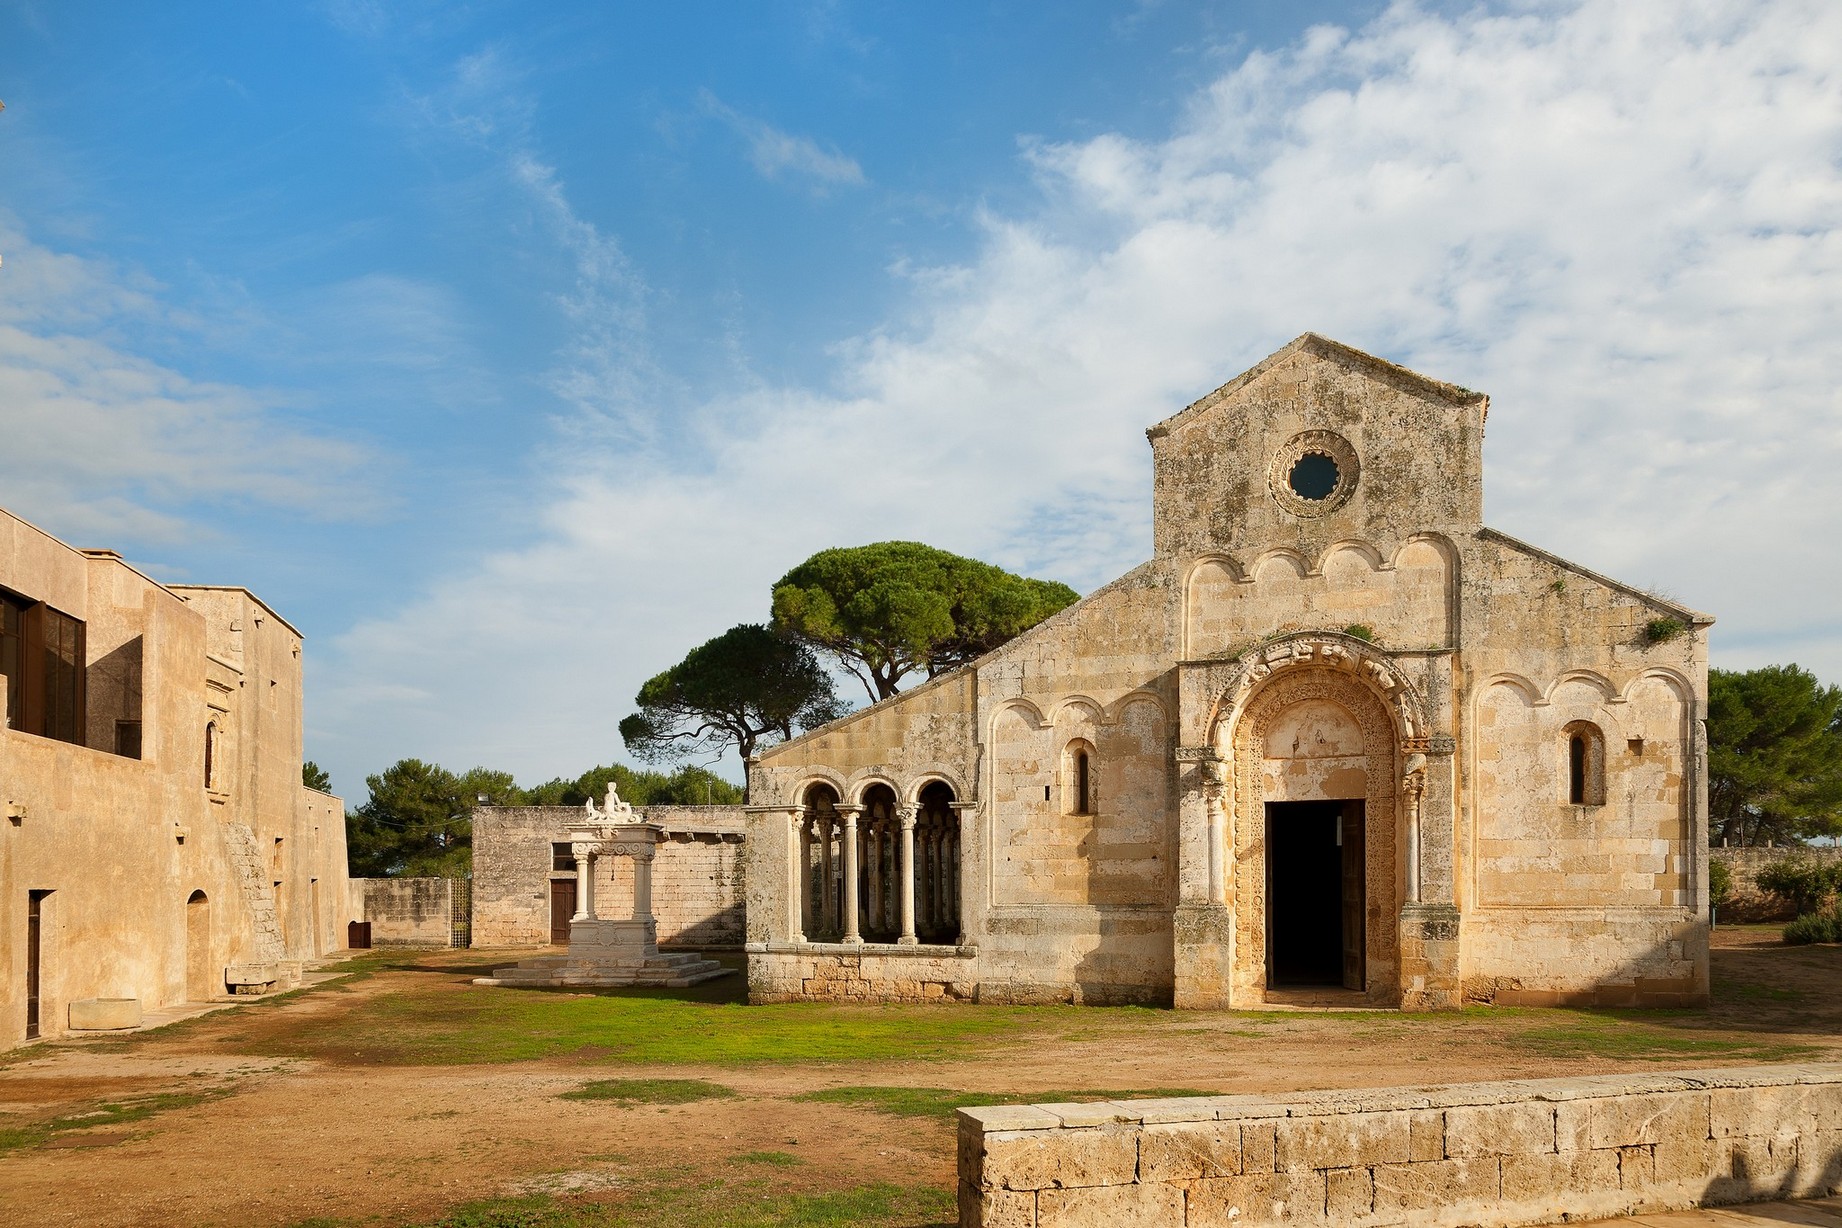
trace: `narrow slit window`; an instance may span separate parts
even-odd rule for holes
[[[1604,737],[1600,727],[1588,720],[1570,722],[1562,731],[1565,759],[1566,803],[1575,806],[1600,806],[1606,803],[1606,761]]]
[[[1074,757],[1075,789],[1076,812],[1082,814],[1091,813],[1090,772],[1090,759],[1086,750],[1077,748]]]
[[[1587,746],[1585,737],[1579,733],[1571,736],[1569,748],[1570,770],[1569,800],[1571,804],[1580,805],[1585,803]]]

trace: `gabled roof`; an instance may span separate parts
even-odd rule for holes
[[[1434,380],[1398,365],[1317,334],[1307,331],[1251,368],[1171,417],[1148,429],[1148,437],[1157,438],[1194,416],[1220,403],[1292,355],[1303,352],[1361,369],[1380,380],[1458,406],[1478,406],[1487,414],[1489,399],[1487,395],[1455,385]]]

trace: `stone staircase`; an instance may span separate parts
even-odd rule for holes
[[[686,987],[729,974],[736,970],[696,954],[652,952],[632,959],[616,960],[598,959],[591,963],[566,955],[536,957],[508,967],[494,969],[493,976],[476,978],[473,984],[504,987],[593,986],[609,987],[632,986]]]
[[[246,823],[227,821],[222,824],[233,870],[242,895],[254,921],[255,948],[250,959],[259,962],[276,962],[284,959],[285,949],[276,911],[275,897],[261,853],[252,830]]]

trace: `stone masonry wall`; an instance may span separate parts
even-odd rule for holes
[[[1278,1099],[1232,1096],[970,1109],[958,1113],[961,1228],[1065,1228],[1131,1223],[1138,1228],[1287,1225],[1466,1225],[1489,1228],[1607,1217],[1647,1211],[1830,1194],[1842,1188],[1842,1063],[1477,1084],[1394,1090],[1316,1092]]]
[[[354,887],[363,892],[363,919],[371,922],[373,947],[449,947],[452,943],[452,883],[446,878],[374,878],[353,880]]]
[[[1789,905],[1756,887],[1756,875],[1766,867],[1787,859],[1802,859],[1824,864],[1842,863],[1842,847],[1749,847],[1715,848],[1710,851],[1711,860],[1726,863],[1732,875],[1732,898],[1719,910],[1720,921],[1790,920],[1793,912]]]
[[[743,942],[743,821],[739,806],[654,806],[637,808],[650,820],[666,828],[653,867],[653,907],[660,945],[705,948],[736,948]],[[550,937],[550,881],[576,879],[576,870],[553,870],[552,845],[567,839],[566,824],[581,814],[579,807],[483,807],[474,813],[473,945],[481,948],[549,945]],[[603,859],[597,881],[598,912],[614,917],[617,900],[631,899],[631,867],[621,859]]]

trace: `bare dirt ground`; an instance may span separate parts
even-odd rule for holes
[[[1449,1016],[1303,1012],[1201,1014],[1101,1008],[748,1008],[735,1006],[740,977],[678,1000],[485,989],[466,983],[483,962],[480,952],[424,953],[361,965],[355,979],[124,1039],[42,1045],[8,1054],[0,1068],[0,1222],[122,1224],[430,1223],[466,1201],[533,1193],[616,1199],[665,1173],[691,1183],[701,1174],[758,1171],[778,1195],[846,1190],[877,1182],[946,1191],[954,1182],[951,1109],[902,1115],[871,1092],[852,1105],[796,1099],[824,1088],[915,1088],[1013,1094],[1166,1090],[1241,1092],[1415,1084],[1772,1061],[1842,1059],[1842,947],[1782,947],[1774,929],[1717,931],[1715,1006],[1704,1012],[1477,1010]],[[610,1079],[707,1079],[735,1095],[679,1104],[560,1099],[562,1093]]]

